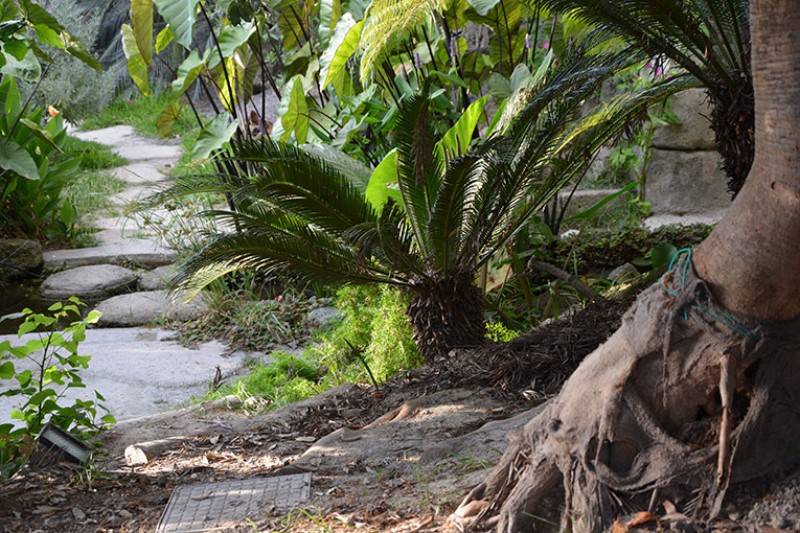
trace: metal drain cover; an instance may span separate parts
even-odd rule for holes
[[[176,487],[159,522],[156,533],[198,533],[232,528],[242,524],[247,518],[255,520],[276,509],[281,510],[294,507],[310,497],[311,473],[304,473],[291,475],[214,483],[186,485]]]

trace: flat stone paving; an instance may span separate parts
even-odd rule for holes
[[[247,519],[258,519],[275,510],[286,510],[297,506],[310,497],[311,473],[214,483],[179,486],[175,488],[157,527],[156,533],[183,533],[227,530],[244,524]]]

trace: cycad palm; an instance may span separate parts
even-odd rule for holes
[[[663,56],[675,62],[702,83],[707,90],[712,105],[711,126],[715,133],[716,146],[723,159],[723,165],[729,179],[728,187],[734,194],[741,188],[752,164],[755,150],[754,127],[754,97],[751,72],[749,17],[749,0],[528,0],[529,3],[540,3],[557,11],[568,12],[625,38],[652,56]]]
[[[385,283],[402,287],[413,293],[408,313],[421,352],[429,359],[454,347],[483,341],[483,296],[473,282],[479,269],[507,245],[517,232],[562,186],[585,170],[586,158],[610,138],[620,127],[649,103],[685,86],[680,78],[649,92],[619,98],[583,118],[578,114],[583,103],[605,79],[630,62],[630,55],[622,54],[606,58],[588,57],[554,75],[548,84],[534,96],[502,135],[493,137],[468,154],[454,157],[454,152],[434,147],[428,94],[424,92],[410,99],[400,115],[394,138],[397,150],[397,191],[384,206],[373,206],[365,195],[366,183],[345,175],[338,167],[295,147],[266,140],[234,143],[233,160],[251,171],[246,185],[231,191],[238,211],[215,211],[207,214],[232,230],[213,235],[209,243],[186,263],[179,283],[195,291],[227,272],[244,269],[278,272],[301,280],[360,283]],[[195,180],[177,185],[171,192],[195,192],[203,186]],[[218,187],[219,181],[209,177],[208,188]]]

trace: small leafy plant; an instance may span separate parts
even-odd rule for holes
[[[10,413],[11,419],[20,421],[22,425],[10,423],[0,424],[0,476],[6,477],[14,473],[32,452],[35,438],[47,422],[83,437],[93,436],[102,428],[102,424],[114,424],[115,419],[103,404],[105,398],[95,390],[93,400],[76,399],[71,405],[64,402],[64,395],[69,389],[86,387],[79,372],[87,368],[91,357],[78,354],[78,344],[84,340],[87,326],[96,322],[101,314],[92,310],[86,318],[74,321],[59,330],[59,323],[72,316],[80,317],[82,302],[73,296],[65,303],[56,303],[50,306],[47,313],[36,313],[26,308],[20,313],[0,318],[25,318],[18,330],[18,337],[31,333],[38,333],[38,338],[33,338],[16,347],[8,340],[0,342],[0,395],[19,399],[20,405]]]

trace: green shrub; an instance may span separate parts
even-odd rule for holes
[[[46,44],[40,45],[53,59],[38,87],[32,82],[24,84],[23,91],[26,95],[32,93],[32,103],[36,106],[52,105],[60,111],[67,121],[76,122],[93,114],[107,105],[114,96],[118,74],[117,69],[100,72],[73,56],[60,53],[53,47]],[[87,45],[94,41],[100,16],[82,16],[76,2],[62,1],[44,3],[49,13],[57,19],[72,35]]]
[[[423,361],[412,338],[412,333],[405,311],[409,297],[398,289],[386,286],[345,286],[337,292],[333,303],[342,313],[342,320],[330,330],[321,334],[317,343],[306,350],[309,357],[319,360],[331,373],[336,382],[355,381],[366,382],[369,378],[365,363],[379,382],[383,381],[402,370],[419,366]]]
[[[269,410],[316,395],[320,392],[318,384],[322,376],[319,369],[313,364],[308,361],[285,352],[272,352],[273,361],[267,364],[263,363],[258,363],[251,368],[251,373],[235,383],[226,385],[209,395],[211,399],[233,394],[245,400],[251,397],[261,398],[267,401]]]
[[[47,422],[86,438],[97,433],[103,424],[113,424],[115,420],[102,403],[105,398],[95,390],[93,400],[76,400],[70,405],[64,403],[62,396],[67,389],[85,387],[79,373],[88,367],[91,357],[78,354],[79,343],[85,339],[85,331],[88,325],[96,322],[100,315],[94,310],[84,319],[75,321],[59,330],[59,323],[71,316],[79,318],[81,302],[73,297],[66,303],[55,303],[48,308],[48,313],[34,313],[28,308],[18,314],[26,318],[18,329],[19,336],[29,333],[38,333],[38,338],[27,340],[23,344],[14,346],[7,340],[0,343],[0,380],[8,382],[0,396],[7,396],[20,400],[19,408],[10,413],[11,419],[23,422],[19,428],[10,423],[0,424],[0,473],[4,478],[16,471],[25,461],[33,448],[32,443]],[[34,362],[34,370],[20,368],[21,359]]]

